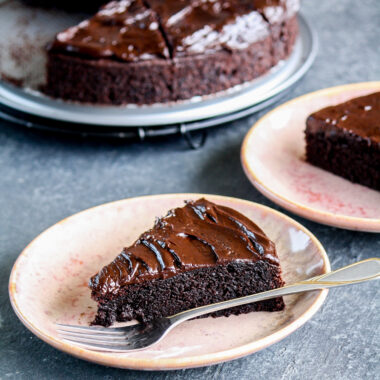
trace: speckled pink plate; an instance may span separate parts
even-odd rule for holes
[[[242,164],[246,174],[257,189],[274,202],[294,213],[320,223],[347,229],[374,232],[380,232],[380,192],[353,183],[340,177],[306,163],[304,158],[305,150],[304,132],[306,119],[308,115],[324,107],[340,103],[355,97],[366,95],[380,90],[380,82],[366,82],[330,88],[310,93],[283,104],[267,114],[252,127],[245,138],[241,153]]]
[[[285,297],[286,310],[282,312],[260,312],[237,316],[201,319],[186,322],[175,329],[157,345],[142,351],[125,354],[114,354],[91,351],[64,342],[59,338],[55,329],[56,322],[88,325],[96,312],[96,303],[90,299],[90,291],[87,286],[88,279],[104,265],[109,263],[124,246],[133,243],[140,233],[152,226],[156,216],[165,215],[170,208],[182,206],[185,199],[196,199],[203,196],[210,200],[236,209],[259,224],[276,244],[283,270],[284,280],[289,283],[324,273],[330,270],[329,260],[323,248],[316,238],[301,225],[285,215],[261,205],[238,199],[211,195],[189,194],[175,194],[135,198],[111,203],[87,210],[66,219],[48,229],[27,246],[16,261],[10,277],[9,290],[12,305],[18,317],[35,335],[58,349],[83,359],[110,366],[150,370],[176,369],[203,366],[233,359],[258,351],[282,339],[306,322],[321,306],[327,294],[326,290]]]

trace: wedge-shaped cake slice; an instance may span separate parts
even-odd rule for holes
[[[144,322],[164,316],[170,316],[182,311],[204,305],[268,290],[283,286],[279,261],[274,244],[257,225],[235,210],[201,199],[197,201],[187,202],[184,207],[171,210],[165,217],[157,219],[153,228],[143,233],[133,245],[127,248],[112,262],[91,278],[92,298],[98,302],[98,313],[93,323],[108,326],[117,321],[128,321],[134,319]],[[216,312],[212,316],[226,316],[254,311],[278,311],[284,308],[282,297]]]

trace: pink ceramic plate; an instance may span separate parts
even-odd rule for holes
[[[322,90],[305,95],[283,104],[267,114],[256,123],[248,133],[244,141],[241,154],[242,164],[246,174],[257,189],[274,202],[297,214],[320,223],[347,229],[375,232],[380,232],[380,192],[353,183],[340,177],[306,163],[304,159],[305,145],[304,136],[305,122],[308,115],[324,107],[340,103],[355,97],[366,95],[380,90],[380,82],[367,82],[341,86]]]
[[[282,339],[306,322],[321,306],[327,294],[327,290],[285,297],[286,311],[273,313],[261,312],[238,316],[200,319],[186,322],[172,331],[161,343],[143,351],[125,354],[113,354],[90,351],[64,342],[59,339],[55,330],[55,322],[87,325],[93,319],[97,305],[91,300],[88,279],[104,265],[109,263],[124,246],[133,243],[140,233],[153,225],[154,218],[165,214],[171,208],[183,205],[183,200],[200,198],[201,194],[176,194],[134,198],[111,203],[90,209],[63,220],[40,235],[24,250],[16,262],[12,271],[9,286],[10,298],[16,314],[29,329],[40,338],[58,349],[87,360],[114,367],[156,370],[185,368],[208,365],[237,358],[255,352]],[[329,262],[323,247],[311,233],[292,219],[267,207],[239,199],[210,195],[204,195],[210,200],[236,209],[258,223],[276,244],[281,262],[285,281],[289,283],[324,273],[330,270]]]

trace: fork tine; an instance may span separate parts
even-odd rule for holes
[[[100,334],[104,334],[121,335],[126,334],[124,333],[130,329],[127,328],[133,328],[138,325],[134,325],[130,326],[116,328],[94,327],[77,325],[73,325],[63,324],[57,323],[58,328],[62,330],[69,331],[74,331],[78,332],[81,331],[85,333]]]
[[[96,328],[84,326],[73,326],[65,324],[57,324],[57,331],[60,338],[64,341],[69,343],[73,343],[83,348],[100,351],[115,352],[125,352],[133,350],[139,350],[147,347],[161,340],[171,325],[169,319],[161,318],[154,323],[144,324],[137,324],[129,326],[111,329],[105,328]]]
[[[74,344],[82,348],[83,348],[95,351],[114,352],[124,352],[131,351],[134,349],[128,347],[124,345],[118,346],[111,346],[99,344],[88,344],[72,341],[65,339],[63,340],[69,343]]]
[[[74,336],[74,335],[79,337],[82,336],[90,336],[92,337],[101,339],[102,338],[112,338],[114,339],[125,338],[131,335],[134,335],[135,331],[136,330],[125,331],[118,334],[104,332],[100,333],[93,333],[91,330],[87,332],[80,330],[73,330],[57,328],[57,332],[58,332],[63,335],[64,334],[70,334]]]
[[[126,340],[129,336],[129,334],[118,335],[114,335],[110,334],[109,335],[105,334],[93,334],[87,333],[89,334],[84,333],[80,333],[68,331],[57,329],[57,331],[60,335],[65,336],[69,336],[81,338],[79,337],[87,337],[97,339],[121,340]]]
[[[121,335],[109,334],[96,334],[86,333],[74,331],[70,331],[57,329],[57,332],[61,335],[71,336],[74,337],[83,338],[87,337],[95,339],[123,340],[129,339],[141,334],[138,330],[133,330],[125,333]]]
[[[110,351],[114,352],[118,351],[122,352],[129,351],[133,350],[133,347],[130,347],[126,342],[123,344],[112,344],[106,343],[108,344],[102,344],[88,343],[74,339],[70,339],[64,338],[63,340],[69,343],[74,343],[79,346],[85,348],[93,350],[104,351]]]
[[[101,339],[93,339],[85,337],[77,337],[63,336],[63,339],[73,342],[77,343],[81,343],[91,345],[98,345],[115,346],[121,346],[125,347],[127,345],[127,341],[126,340],[120,341],[109,341],[107,340],[103,342]]]
[[[129,340],[128,339],[127,337],[113,337],[94,336],[78,335],[67,333],[59,333],[60,336],[64,339],[80,341],[87,343],[93,343],[112,344],[116,343],[120,344],[125,343]]]

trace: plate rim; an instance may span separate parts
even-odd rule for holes
[[[256,189],[266,197],[283,208],[295,214],[318,223],[330,226],[349,230],[378,233],[380,232],[380,218],[368,218],[349,216],[316,209],[302,203],[291,200],[275,191],[260,180],[250,166],[247,152],[249,143],[253,137],[253,133],[275,113],[297,103],[311,98],[340,93],[349,90],[364,89],[366,88],[376,90],[380,90],[380,81],[370,81],[366,82],[361,82],[345,84],[321,89],[307,93],[292,99],[276,107],[254,123],[244,138],[240,155],[241,163],[245,174]]]
[[[40,330],[30,322],[17,301],[16,288],[16,281],[19,273],[18,268],[30,248],[43,235],[59,225],[66,222],[75,217],[98,208],[116,206],[122,203],[126,203],[137,199],[160,198],[186,199],[192,197],[205,197],[250,205],[281,217],[308,235],[310,239],[317,247],[323,261],[325,274],[331,270],[330,261],[323,246],[313,233],[301,224],[290,217],[265,205],[239,198],[218,195],[198,193],[171,193],[143,196],[138,196],[105,203],[80,211],[61,220],[44,230],[25,247],[16,260],[12,268],[8,286],[10,302],[15,313],[19,319],[33,334],[46,343],[61,351],[83,360],[103,365],[119,368],[141,370],[172,370],[207,366],[240,358],[263,349],[282,340],[306,323],[320,308],[325,300],[328,293],[327,289],[317,291],[318,295],[310,307],[293,322],[272,334],[244,345],[210,354],[206,354],[179,358],[150,359],[132,358],[120,359],[120,357],[113,357],[106,353],[87,350],[60,340]]]
[[[319,43],[317,34],[312,22],[300,11],[297,16],[300,24],[300,33],[296,43],[301,45],[300,49],[306,50],[307,54],[301,51],[298,66],[290,74],[274,87],[262,92],[256,100],[244,106],[237,106],[238,103],[236,99],[249,97],[248,91],[254,91],[256,81],[262,79],[261,77],[254,79],[252,84],[241,90],[237,91],[232,96],[228,94],[229,90],[223,91],[216,96],[210,95],[206,96],[206,103],[210,98],[215,104],[204,104],[204,101],[193,103],[189,100],[185,104],[186,109],[172,109],[167,104],[165,109],[157,114],[154,111],[161,108],[156,105],[150,106],[145,106],[140,113],[135,114],[131,113],[124,113],[117,116],[117,122],[112,122],[110,118],[113,106],[110,106],[110,112],[105,121],[101,121],[94,119],[90,122],[86,122],[88,116],[91,112],[92,105],[83,104],[84,107],[90,107],[89,111],[75,115],[74,111],[66,110],[66,117],[53,117],[54,111],[59,109],[59,104],[66,104],[70,105],[71,103],[56,99],[56,103],[48,107],[44,115],[38,114],[37,110],[21,110],[27,114],[53,121],[71,123],[82,123],[85,125],[103,127],[111,126],[124,128],[143,127],[156,127],[196,122],[213,118],[242,110],[266,101],[284,92],[296,84],[308,71],[312,65],[316,57],[318,49]],[[0,102],[11,109],[15,109],[16,104],[8,98],[14,96],[21,97],[17,88],[15,94],[10,90],[8,97],[2,95],[1,90],[7,92],[7,82],[3,87],[0,80]],[[35,98],[29,99],[30,93],[26,92],[24,102],[36,102]],[[150,117],[150,121],[148,123],[146,112],[153,112]],[[194,117],[194,107],[197,107],[198,116]],[[99,105],[94,108],[100,111],[102,107],[108,106]],[[227,112],[224,108],[226,104],[230,106]],[[115,107],[119,111],[121,107]],[[289,61],[291,55],[285,62]],[[179,116],[174,116],[174,114],[179,114]],[[129,109],[133,111],[134,107]],[[235,104],[231,106],[231,102]],[[129,121],[131,118],[133,122]]]

